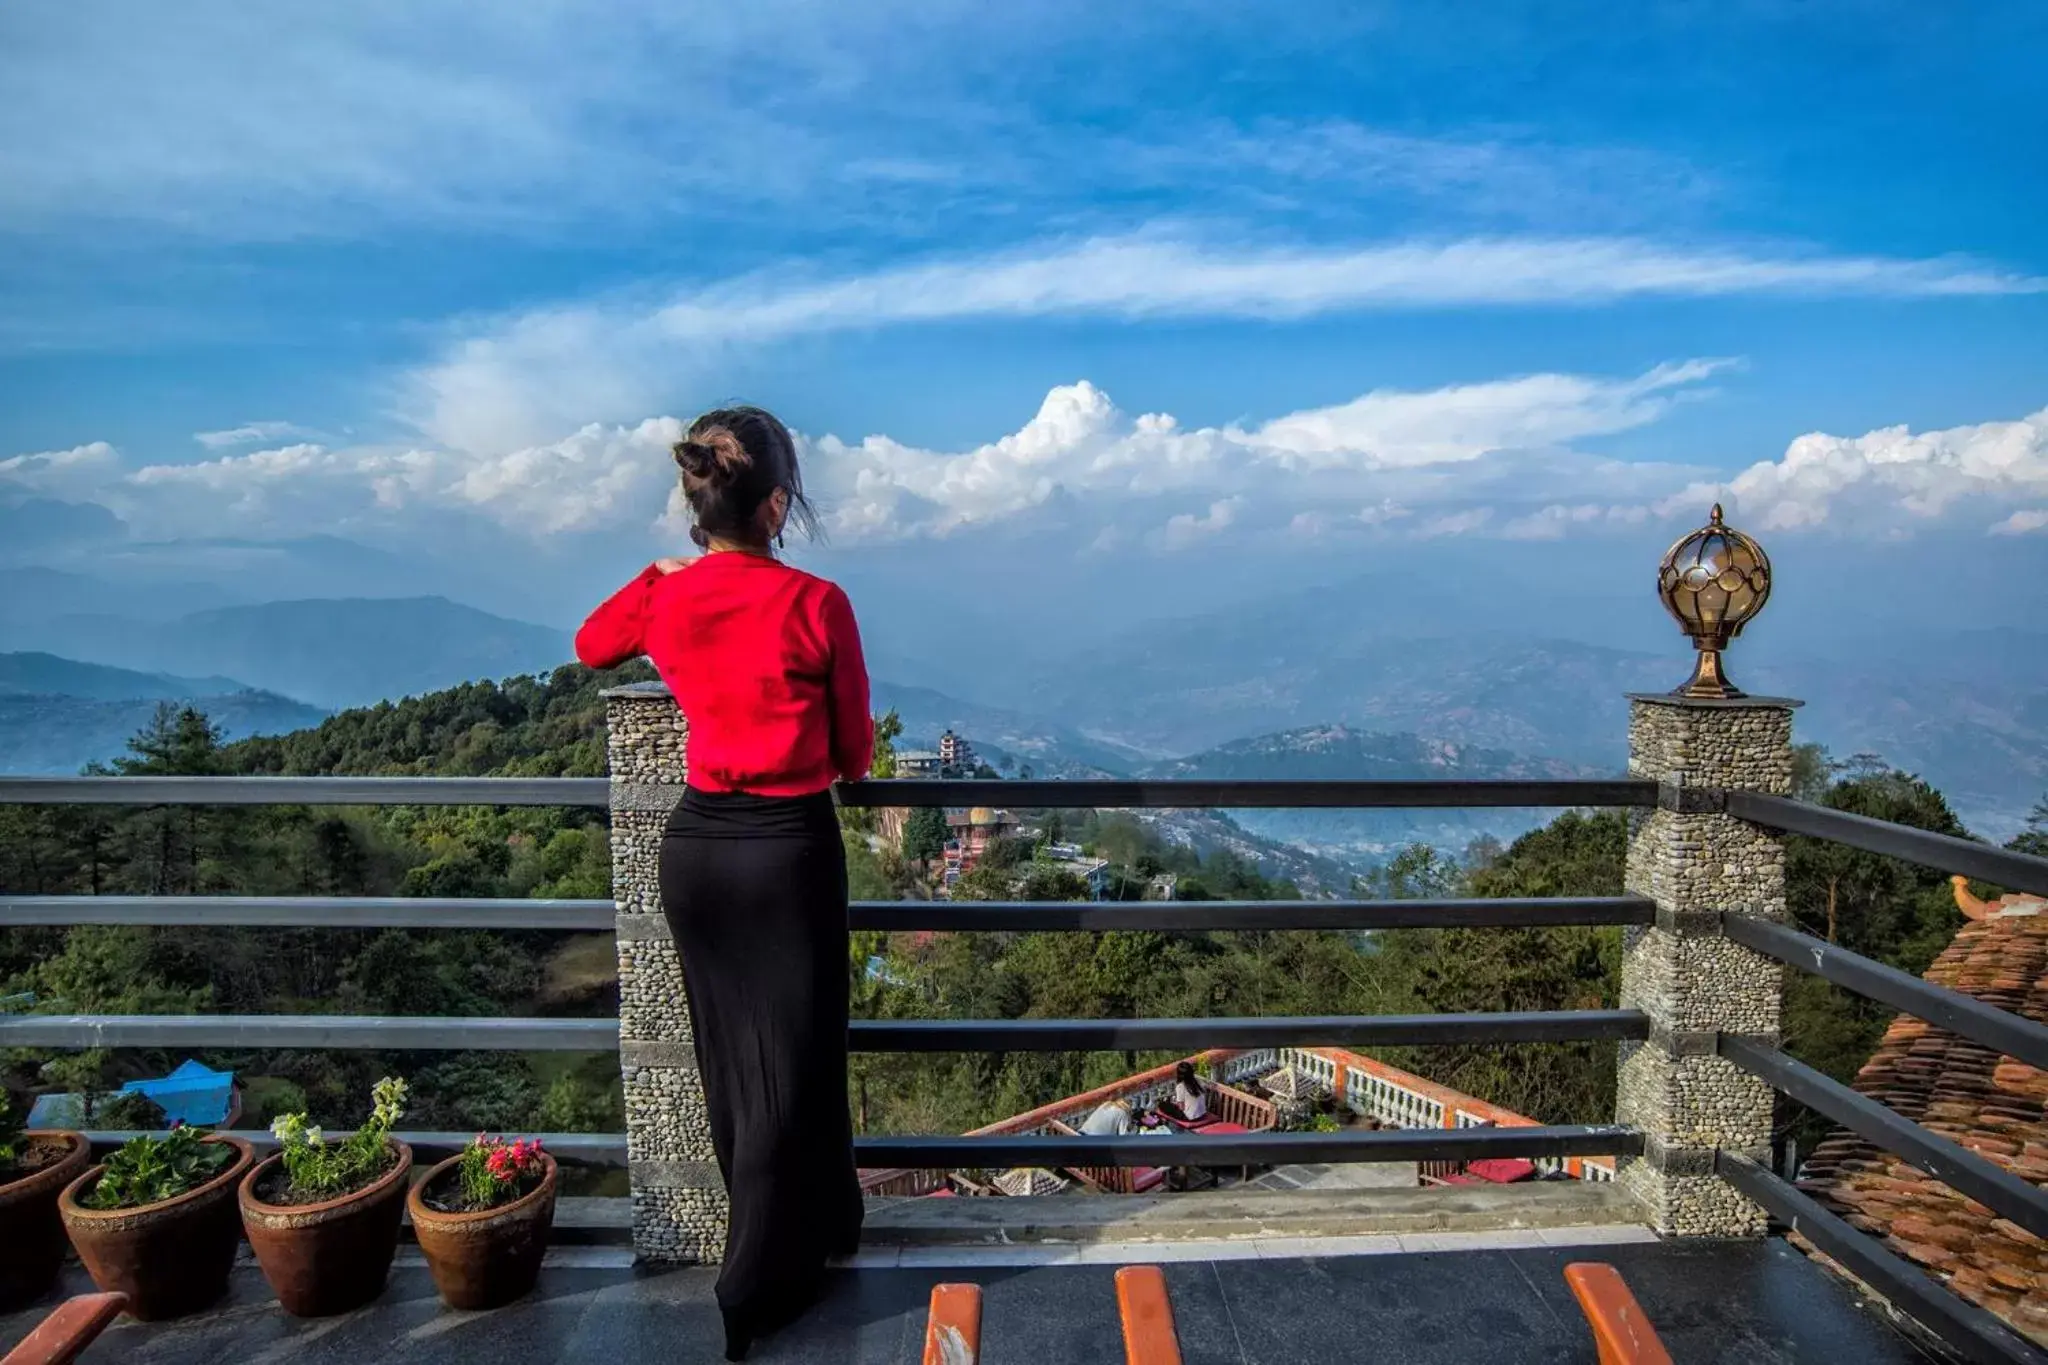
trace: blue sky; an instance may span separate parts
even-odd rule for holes
[[[936,599],[1010,602],[1148,584],[1147,610],[1327,578],[1420,547],[1488,574],[1544,545],[1554,564],[1653,554],[1714,500],[1796,558],[1914,542],[1937,564],[1989,547],[2033,573],[2048,557],[2048,110],[2034,89],[2048,16],[2038,4],[1295,5],[1290,7],[752,3],[742,6],[526,4],[510,15],[415,0],[329,12],[88,1],[0,11],[0,530],[35,529],[33,558],[65,566],[137,562],[138,545],[328,535],[405,555],[418,584],[549,621],[677,536],[664,514],[674,420],[734,396],[774,406],[804,433],[833,538],[815,562],[881,593],[924,582]],[[2033,622],[2035,593],[1970,597],[1981,619]]]

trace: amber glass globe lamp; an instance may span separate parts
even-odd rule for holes
[[[1764,606],[1771,592],[1771,568],[1764,550],[1753,538],[1725,524],[1721,505],[1714,505],[1709,523],[1679,539],[1663,557],[1659,575],[1659,597],[1699,652],[1692,677],[1672,695],[1707,700],[1731,700],[1746,695],[1729,682],[1722,664],[1722,653]]]

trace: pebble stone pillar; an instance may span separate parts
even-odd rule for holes
[[[1631,697],[1630,774],[1660,783],[1658,807],[1632,813],[1625,887],[1656,902],[1655,924],[1626,930],[1620,1004],[1649,1016],[1650,1039],[1621,1045],[1616,1119],[1645,1133],[1645,1154],[1621,1161],[1617,1180],[1638,1199],[1658,1234],[1685,1237],[1757,1237],[1765,1233],[1765,1213],[1712,1173],[1716,1149],[1736,1150],[1768,1165],[1774,1091],[1716,1054],[1716,1036],[1726,1031],[1775,1047],[1781,1027],[1782,966],[1720,936],[1721,915],[1748,915],[1779,921],[1785,917],[1784,852],[1779,837],[1717,810],[1715,788],[1788,795],[1792,779],[1791,721],[1796,702],[1773,699],[1703,701],[1667,696]]]
[[[640,1261],[716,1263],[722,1259],[727,1225],[727,1201],[716,1165],[687,1011],[682,967],[659,907],[658,858],[663,828],[684,787],[687,723],[664,686],[648,682],[606,691],[610,788],[610,833],[620,996],[620,1055],[626,1112],[635,1252]]]

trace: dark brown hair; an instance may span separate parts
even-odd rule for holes
[[[760,520],[762,509],[777,489],[788,493],[788,520],[806,535],[816,537],[816,515],[804,494],[793,437],[780,419],[757,407],[741,406],[710,411],[697,418],[671,452],[681,472],[681,487],[693,513],[692,541],[704,548],[713,536],[748,543],[765,543],[766,535]]]

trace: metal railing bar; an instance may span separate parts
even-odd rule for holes
[[[1933,1132],[1780,1051],[1724,1034],[1719,1041],[1719,1054],[1772,1085],[1777,1090],[1861,1136],[2038,1236],[2048,1236],[2048,1192],[1952,1141]]]
[[[393,1017],[294,1015],[241,1016],[229,1015],[148,1016],[0,1015],[0,1047],[103,1048],[141,1048],[475,1050],[607,1052],[618,1047],[617,1019],[466,1017]]]
[[[1276,781],[1133,780],[1035,781],[882,779],[843,785],[836,790],[841,805],[860,807],[968,806],[993,804],[1016,808],[1510,808],[1647,807],[1656,804],[1656,783],[1637,779],[1390,781]],[[0,777],[0,804],[56,805],[440,805],[605,807],[611,784],[607,778],[259,777]]]
[[[1647,1017],[1633,1009],[1580,1011],[1363,1016],[1085,1020],[971,1020],[855,1021],[850,1029],[852,1050],[863,1052],[955,1052],[1175,1050],[1188,1053],[1215,1048],[1256,1049],[1279,1046],[1357,1046],[1477,1044],[1645,1039],[1648,1035]]]
[[[863,1169],[990,1168],[1024,1166],[1199,1166],[1274,1165],[1304,1162],[1382,1162],[1475,1160],[1496,1157],[1634,1156],[1643,1152],[1643,1136],[1633,1129],[1611,1125],[1314,1132],[1261,1132],[1238,1135],[1112,1136],[927,1136],[862,1138],[855,1141],[857,1160]]]
[[[0,895],[0,928],[59,925],[119,925],[373,929],[378,928],[612,931],[616,917],[612,900],[484,899],[378,897],[42,896]]]
[[[2048,1355],[1989,1313],[1947,1291],[1919,1267],[1884,1248],[1880,1241],[1862,1234],[1810,1196],[1741,1155],[1724,1150],[1716,1154],[1716,1171],[1738,1190],[1972,1362],[1990,1365],[2025,1362],[2029,1365],[2048,1365]]]
[[[1654,902],[1640,896],[1616,897],[1352,901],[922,902],[859,902],[853,906],[852,924],[855,929],[894,931],[922,930],[964,932],[1107,931],[1199,932],[1226,930],[1370,930],[1427,927],[1530,927],[1564,925],[1634,925],[1654,923]]]
[[[1466,1014],[1143,1020],[982,1020],[854,1021],[849,1046],[857,1052],[974,1052],[1244,1048],[1295,1045],[1376,1045],[1627,1040],[1648,1037],[1647,1018],[1635,1010]],[[332,1016],[328,1015],[17,1015],[0,1017],[0,1047],[200,1047],[250,1049],[506,1050],[610,1051],[619,1045],[616,1019]]]
[[[1483,808],[1651,807],[1657,802],[1657,785],[1650,780],[1624,779],[1383,781],[1241,780],[1010,780],[882,779],[842,785],[837,790],[841,805],[869,808],[996,805],[1014,808],[1112,809],[1117,808],[1195,809],[1428,808]]]
[[[1727,813],[1775,831],[1829,840],[1869,852],[1895,857],[1952,874],[1962,874],[2014,890],[2048,895],[2048,859],[1777,796],[1731,790],[1725,793]]]
[[[447,805],[566,807],[608,807],[611,783],[605,778],[336,777],[7,777],[0,777],[0,804],[136,806],[173,805],[309,805],[332,806]]]
[[[628,1142],[626,1134],[582,1133],[519,1133],[512,1136],[540,1138],[544,1149],[559,1159],[581,1164],[624,1167],[628,1159]],[[468,1146],[476,1136],[475,1132],[399,1131],[392,1135],[413,1147],[416,1157],[440,1158],[455,1154]],[[84,1135],[100,1154],[138,1136],[161,1137],[161,1133],[136,1130],[86,1130]],[[245,1139],[260,1151],[273,1150],[279,1143],[268,1130],[254,1129],[215,1130]]]
[[[1919,1018],[2037,1068],[2048,1069],[2048,1026],[1997,1008],[1962,992],[1951,990],[1779,924],[1751,916],[1727,914],[1722,917],[1723,934],[1735,942]]]
[[[854,930],[979,932],[1116,931],[1199,932],[1240,929],[1358,930],[1421,927],[1529,927],[1559,925],[1634,925],[1654,922],[1654,903],[1640,896],[1568,898],[1364,901],[1032,902],[873,901],[852,903],[849,922]],[[55,925],[256,926],[334,929],[410,928],[531,929],[611,931],[616,909],[610,900],[413,898],[72,896],[0,895],[0,928]]]

